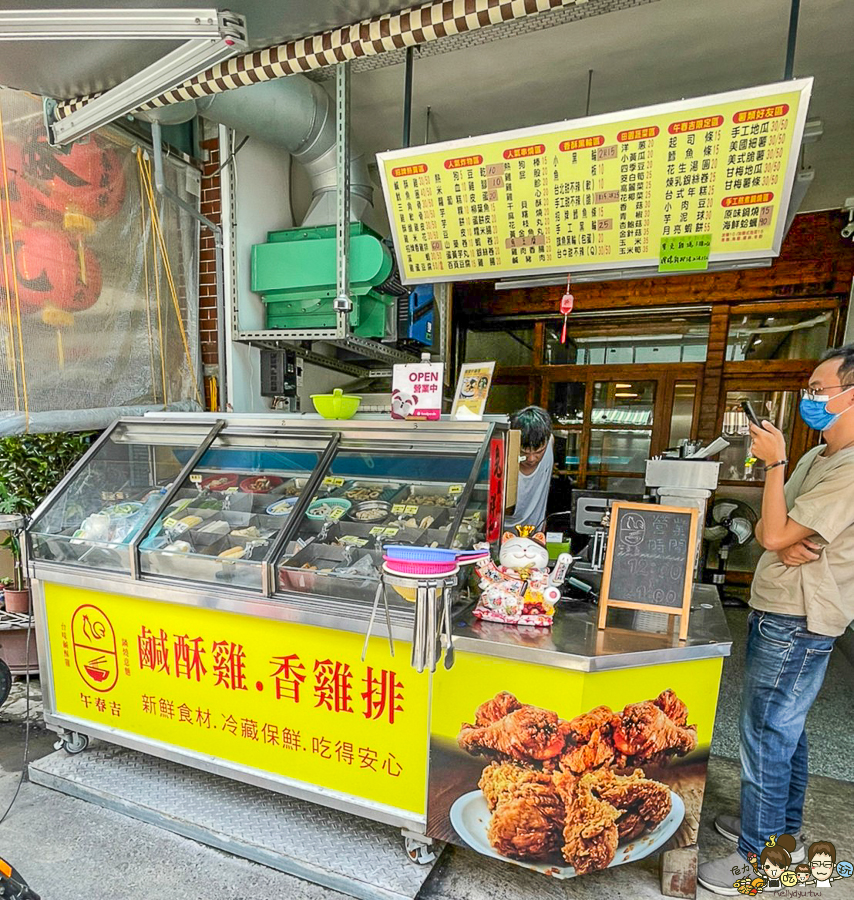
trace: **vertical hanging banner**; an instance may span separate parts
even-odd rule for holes
[[[709,263],[779,255],[813,80],[809,78],[509,132],[382,153],[377,156],[401,276],[406,284],[513,276],[527,273],[578,272],[617,267],[662,267],[661,271],[695,270],[672,249],[672,240],[688,238],[704,251],[695,268],[704,270]]]

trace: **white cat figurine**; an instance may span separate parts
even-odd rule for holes
[[[512,624],[548,627],[552,624],[555,604],[560,596],[560,590],[550,582],[548,564],[549,558],[542,532],[531,535],[532,527],[517,527],[519,535],[505,532],[499,554],[499,566],[489,558],[476,563],[480,578],[479,583],[482,593],[473,615],[481,619]],[[488,548],[488,544],[481,544],[476,549]]]

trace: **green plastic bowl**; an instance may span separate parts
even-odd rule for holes
[[[332,394],[317,394],[311,396],[316,411],[323,417],[327,419],[348,419],[353,417],[359,408],[361,401],[361,396],[344,394],[341,389],[335,388]]]

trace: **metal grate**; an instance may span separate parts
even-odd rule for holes
[[[74,757],[60,751],[30,764],[29,775],[31,781],[155,825],[200,842],[364,900],[413,900],[432,869],[432,865],[416,865],[407,858],[400,830],[118,747],[100,745]]]

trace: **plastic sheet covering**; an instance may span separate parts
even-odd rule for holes
[[[190,216],[166,202],[154,191],[152,165],[147,156],[119,129],[106,129],[64,151],[48,147],[42,120],[41,101],[25,93],[0,89],[0,332],[0,416],[4,430],[72,430],[78,427],[73,410],[90,422],[99,410],[130,406],[165,407],[188,400],[203,405],[199,357],[198,292],[198,225]],[[165,173],[168,185],[185,201],[199,207],[199,174],[178,160],[166,160]],[[58,412],[54,426],[49,412]]]

